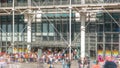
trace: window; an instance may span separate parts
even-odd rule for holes
[[[43,23],[42,29],[43,33],[43,36],[47,36],[48,30],[48,23]]]

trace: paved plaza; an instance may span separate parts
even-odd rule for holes
[[[48,64],[38,63],[40,64],[36,63],[15,63],[13,64],[9,64],[8,63],[7,68],[48,68]],[[53,67],[56,68],[62,68],[62,63],[57,63],[53,64]],[[71,68],[78,68],[78,64],[76,63],[72,63]]]
[[[7,67],[4,68],[48,68],[48,64],[38,63],[10,63],[12,64],[7,64]],[[77,59],[76,61],[72,61],[71,66],[71,68],[78,68],[78,66]],[[62,68],[62,63],[58,62],[60,63],[55,63],[53,64],[53,68]]]

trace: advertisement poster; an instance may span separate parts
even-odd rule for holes
[[[104,56],[103,55],[103,50],[98,50],[98,55]]]
[[[103,61],[103,50],[98,50],[98,61],[101,62]]]
[[[111,51],[110,50],[106,50],[105,52],[105,56],[111,56]]]
[[[113,50],[112,55],[115,57],[117,57],[119,53],[119,51],[117,50]]]

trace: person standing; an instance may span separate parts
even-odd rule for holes
[[[7,64],[4,57],[2,56],[0,56],[0,68],[4,68],[8,65]]]
[[[65,68],[66,63],[64,57],[62,60],[62,67]]]
[[[118,59],[118,68],[120,68],[120,59]]]
[[[99,61],[97,60],[95,65],[92,66],[92,68],[100,68]]]
[[[81,60],[81,59],[78,59],[78,67],[81,68],[81,63],[82,65]]]

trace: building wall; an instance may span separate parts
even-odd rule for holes
[[[119,47],[120,43],[119,45],[119,27],[118,25],[120,21],[119,20],[119,13],[110,13],[112,14],[108,15],[110,14],[104,13],[95,17],[97,17],[97,20],[90,22],[92,21],[88,21],[85,23],[91,23],[87,25],[86,32],[86,47],[88,52],[91,50],[96,51],[97,53],[96,49],[103,49],[104,51],[104,47],[106,49],[112,50],[111,51],[116,48],[118,50],[120,50]],[[33,23],[32,21],[32,42],[37,41],[36,43],[40,43],[39,41],[46,41],[44,42],[53,41],[68,41],[69,37],[68,39],[69,31],[68,30],[69,21],[69,17],[67,13],[65,14],[46,14],[42,16],[42,20],[41,22],[37,22],[36,19]],[[1,16],[0,15],[0,20],[1,34],[0,32],[1,47],[6,47],[6,48],[11,45],[10,43],[12,40],[12,15],[4,16],[5,15]],[[15,0],[15,7],[21,6],[25,6],[28,7],[28,5],[31,6],[46,6],[65,5],[69,5],[69,0],[32,0],[31,1],[27,0]],[[26,28],[27,26],[27,22],[24,21],[24,15],[19,15],[19,14],[15,16],[15,42],[26,42],[27,38],[27,32]],[[80,44],[80,34],[79,36],[80,30],[80,22],[79,22],[75,20],[75,16],[73,13],[72,18],[72,41],[75,42],[71,45],[78,45],[79,42]],[[119,1],[117,0],[102,0],[98,2],[99,1],[93,0],[85,0],[85,4],[90,4],[94,3],[98,4],[105,3],[119,3]],[[12,7],[12,0],[0,0],[0,7]],[[81,0],[72,0],[72,4],[75,5],[81,4]],[[111,18],[111,16],[109,16],[112,15],[113,18]],[[27,3],[30,2],[32,3]],[[113,47],[116,46],[118,47]],[[77,40],[76,38],[77,36]],[[114,19],[116,20],[113,20]],[[87,47],[88,46],[90,47]]]

